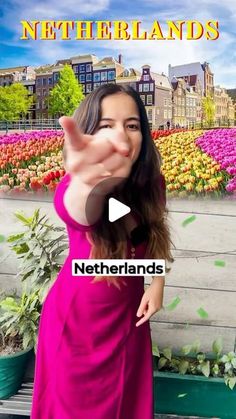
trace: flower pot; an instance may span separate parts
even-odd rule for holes
[[[187,416],[216,417],[223,419],[226,418],[231,419],[236,418],[236,387],[232,390],[226,385],[223,378],[219,378],[191,375],[182,375],[177,373],[157,371],[154,371],[153,380],[154,378],[154,405],[155,413],[175,414]]]
[[[32,347],[28,348],[28,349],[9,355],[0,356],[0,399],[7,399],[16,393],[20,387],[26,370],[26,366],[29,359],[32,353],[33,349]]]

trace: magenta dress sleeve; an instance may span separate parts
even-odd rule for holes
[[[65,192],[68,187],[70,183],[71,178],[69,173],[68,173],[64,175],[64,176],[59,182],[56,188],[53,200],[54,206],[55,209],[59,217],[63,220],[66,225],[74,229],[82,231],[89,231],[91,230],[93,226],[91,225],[87,226],[79,223],[71,217],[66,208],[63,200]]]

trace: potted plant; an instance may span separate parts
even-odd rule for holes
[[[36,209],[31,217],[26,217],[23,212],[15,212],[15,215],[24,227],[24,231],[17,234],[10,235],[6,241],[10,243],[10,247],[16,254],[18,259],[20,259],[20,263],[17,276],[21,279],[22,283],[27,283],[29,288],[38,291],[39,298],[42,303],[57,275],[62,265],[60,257],[61,253],[68,248],[67,238],[64,227],[60,227],[49,224],[48,219],[46,215],[40,216],[40,209]],[[66,240],[66,244],[62,242]]]
[[[0,399],[6,399],[16,393],[20,386],[23,378],[28,360],[35,350],[36,344],[38,325],[41,306],[37,292],[30,294],[23,292],[21,297],[16,297],[8,296],[0,301]]]
[[[180,351],[172,352],[171,348],[164,348],[161,352],[156,345],[153,343],[154,388],[155,413],[160,413],[184,415],[192,415],[204,417],[216,417],[232,419],[236,417],[236,352],[230,352],[226,354],[222,354],[222,340],[219,338],[212,343],[212,352],[208,354],[200,351],[200,344],[199,340],[195,341],[192,345],[186,345],[182,347]]]

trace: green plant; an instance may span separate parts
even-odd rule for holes
[[[6,297],[4,300],[0,301],[0,346],[3,351],[6,347],[11,348],[12,351],[23,350],[34,346],[34,350],[36,350],[36,344],[38,327],[41,305],[38,295],[38,291],[30,294],[23,292],[21,297]]]
[[[226,385],[231,389],[233,389],[236,383],[236,352],[230,352],[227,354],[222,355],[222,351],[223,347],[221,338],[218,338],[213,342],[212,347],[213,357],[208,355],[205,353],[200,351],[200,341],[196,340],[192,345],[186,345],[181,348],[179,356],[174,355],[171,348],[164,348],[161,352],[158,348],[156,344],[153,344],[152,349],[153,356],[158,360],[155,364],[155,369],[171,372],[175,372],[181,374],[203,375],[206,377],[212,376],[213,377],[223,377]]]
[[[61,267],[60,254],[68,248],[68,244],[62,242],[67,239],[66,233],[60,234],[65,229],[62,227],[57,227],[48,223],[48,219],[46,215],[40,216],[40,209],[36,209],[31,217],[27,217],[23,214],[16,211],[15,216],[24,226],[26,230],[18,234],[11,235],[8,237],[7,242],[11,243],[10,247],[21,261],[17,276],[20,277],[22,282],[27,281],[30,289],[38,292],[40,302],[42,303]]]

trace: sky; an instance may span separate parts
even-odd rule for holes
[[[229,88],[236,88],[236,50],[235,46],[236,36],[236,5],[235,0],[138,0],[128,2],[127,0],[67,0],[40,0],[36,1],[28,0],[4,0],[0,0],[0,53],[0,68],[27,65],[37,66],[47,64],[53,64],[56,60],[69,58],[73,56],[85,54],[95,54],[100,59],[106,56],[112,56],[116,59],[121,52],[125,67],[132,67],[140,71],[143,64],[149,64],[154,72],[168,74],[168,64],[175,65],[186,64],[192,62],[208,62],[214,75],[214,84]],[[158,20],[165,31],[166,27],[166,20],[198,20],[203,23],[207,20],[219,20],[219,38],[213,42],[202,38],[197,41],[178,40],[172,41],[122,41],[108,40],[78,41],[74,40],[64,41],[59,39],[53,41],[31,40],[25,41],[20,39],[22,32],[21,20],[123,20],[129,22],[136,20],[142,21],[142,29],[150,31],[154,20]]]

